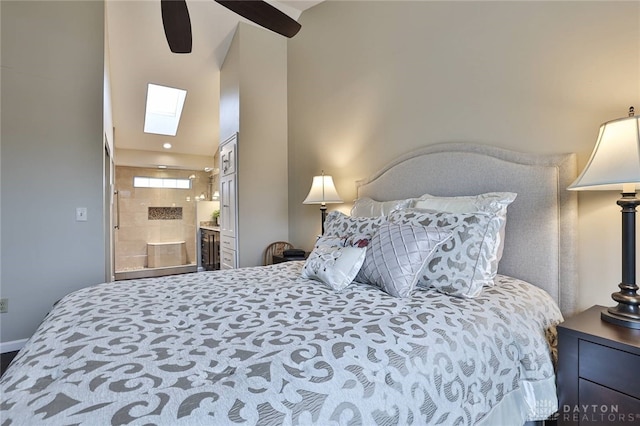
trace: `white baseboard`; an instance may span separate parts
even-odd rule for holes
[[[0,342],[0,353],[4,353],[9,352],[18,351],[23,348],[28,339],[23,339],[14,341],[6,342]]]

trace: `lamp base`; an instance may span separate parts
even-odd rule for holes
[[[640,319],[631,318],[625,315],[620,315],[617,311],[616,313],[616,308],[609,308],[601,310],[601,319],[612,324],[628,328],[640,329]]]
[[[320,208],[321,212],[321,235],[324,235],[325,230],[324,225],[326,219],[327,213],[327,208],[325,203],[322,203]]]
[[[623,192],[622,197],[616,202],[622,209],[622,281],[618,286],[620,291],[612,294],[611,296],[614,301],[618,303],[617,306],[609,308],[601,313],[601,319],[610,323],[629,328],[640,329],[640,296],[638,293],[639,288],[636,282],[636,252],[635,248],[636,208],[640,203],[640,199],[636,198],[636,192]]]

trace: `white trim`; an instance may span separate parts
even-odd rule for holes
[[[22,340],[18,340],[7,342],[0,342],[0,353],[5,353],[9,352],[18,351],[22,349],[26,343],[28,339],[20,339]]]

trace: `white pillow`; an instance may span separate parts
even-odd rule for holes
[[[484,212],[502,215],[506,215],[507,211],[507,206],[515,200],[517,194],[509,192],[491,192],[473,196],[441,197],[425,194],[415,200],[413,207],[419,209],[424,209],[442,211],[453,213],[463,213]]]
[[[316,246],[307,259],[303,268],[302,273],[303,278],[313,279],[324,283],[336,291],[340,291],[347,287],[353,280],[359,271],[364,261],[366,252],[366,248],[333,246],[320,244]]]
[[[367,197],[363,197],[355,200],[354,205],[351,210],[351,217],[373,217],[386,216],[391,212],[399,209],[411,207],[413,199],[387,201],[382,202],[374,200]]]
[[[507,215],[507,208],[515,199],[518,194],[509,192],[491,192],[473,196],[442,197],[425,194],[415,200],[413,208],[441,211],[453,213],[464,213],[483,212],[495,214],[501,219],[500,235],[500,243],[497,253],[497,262],[499,262],[503,255],[506,223]]]
[[[435,227],[431,228],[399,224],[386,224],[381,226],[371,239],[362,269],[361,277],[366,282],[377,286],[392,296],[401,298],[409,296],[420,276],[425,265],[431,258],[436,249],[451,237],[453,233]]]
[[[467,213],[453,213],[414,209],[407,209],[391,213],[388,220],[393,223],[409,224],[415,226],[437,227],[453,233],[452,238],[446,241],[434,254],[426,266],[418,282],[422,286],[433,286],[439,291],[454,296],[470,298],[478,296],[482,290],[483,286],[493,285],[493,281],[497,273],[497,253],[500,242],[500,236],[499,231],[501,223],[497,215],[483,212]]]

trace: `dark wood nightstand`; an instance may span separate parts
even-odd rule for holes
[[[293,261],[306,260],[306,259],[309,255],[308,251],[304,256],[294,256],[296,257],[284,256],[274,255],[272,256],[272,260],[273,264],[281,263],[284,262]]]
[[[605,307],[595,306],[570,318],[558,326],[558,365],[557,380],[559,403],[558,425],[607,425],[640,424],[640,330],[617,326],[601,320],[600,313]]]

